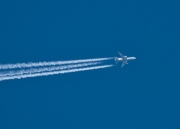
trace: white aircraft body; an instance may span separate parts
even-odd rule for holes
[[[115,57],[115,60],[117,64],[119,61],[123,61],[122,65],[120,66],[122,67],[126,64],[128,64],[128,61],[131,60],[135,60],[137,58],[135,57],[129,57],[125,56],[119,52],[118,52],[121,57],[122,58],[119,58]]]

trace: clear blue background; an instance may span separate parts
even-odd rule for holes
[[[89,0],[59,0],[55,1],[39,0],[24,1],[22,0],[1,0],[0,5],[0,63],[34,62],[45,61],[68,60],[118,56],[117,51],[129,56],[136,56],[138,60],[130,62],[122,70],[119,63],[116,67],[105,69],[60,75],[4,81],[0,83],[0,129],[50,129],[57,129],[108,129],[112,128],[117,129],[180,129],[180,86],[179,69],[180,63],[179,59],[180,37],[180,4],[179,0],[170,1],[168,0],[153,0],[149,1],[141,0]]]

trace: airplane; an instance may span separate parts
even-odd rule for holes
[[[131,60],[135,60],[137,58],[135,57],[129,57],[125,56],[119,52],[117,53],[122,57],[120,58],[115,57],[116,65],[119,61],[123,61],[122,65],[120,66],[122,67],[126,64],[128,64],[128,61]]]

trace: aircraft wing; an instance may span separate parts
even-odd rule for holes
[[[118,53],[123,59],[124,55],[119,52]]]
[[[126,64],[123,62],[121,66],[122,67]]]

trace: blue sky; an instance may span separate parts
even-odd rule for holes
[[[105,128],[140,129],[180,129],[180,105],[179,101],[180,97],[179,76],[179,52],[180,32],[179,1],[154,0],[150,1],[136,0],[138,1],[129,0],[115,1],[99,0],[84,1],[80,0],[76,1],[72,0],[48,1],[44,0],[18,1],[9,0],[0,2],[0,52],[1,64],[23,62],[31,62],[65,60],[70,60],[90,58],[109,57],[118,56],[117,51],[129,56],[136,56],[137,60],[130,63],[121,69],[120,64],[116,67],[105,69],[75,73],[60,75],[5,81],[0,82],[0,128],[5,129],[28,129],[45,128],[78,129]]]

